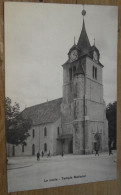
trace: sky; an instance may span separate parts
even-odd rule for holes
[[[83,18],[81,13],[83,9],[82,4],[58,4],[14,2],[5,2],[5,96],[11,98],[13,103],[18,102],[22,111],[26,107],[27,107],[62,97],[63,73],[62,65],[67,61],[69,49],[74,45],[74,35],[76,39],[77,44],[82,27]],[[83,5],[86,12],[85,21],[85,25],[89,40],[92,46],[95,38],[95,46],[99,49],[100,55],[100,61],[104,66],[103,71],[104,99],[107,104],[116,100],[117,92],[117,38],[118,16],[118,10],[116,6],[105,6]]]

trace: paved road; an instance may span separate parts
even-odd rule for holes
[[[89,155],[84,156],[74,155],[68,155],[63,157],[59,156],[48,158],[42,158],[37,162],[35,157],[29,157],[9,158],[9,162],[11,166],[12,164],[12,169],[8,171],[8,188],[9,192],[10,192],[35,189],[52,187],[55,186],[59,186],[77,184],[91,182],[109,180],[116,179],[116,162],[115,160],[116,156],[114,155],[108,156],[108,154],[103,154],[99,156]],[[25,165],[25,167],[21,169],[22,165]],[[26,166],[29,165],[31,166]]]

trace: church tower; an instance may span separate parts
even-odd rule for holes
[[[105,109],[105,104],[103,98],[103,85],[102,76],[103,66],[100,62],[100,54],[98,50],[95,45],[91,46],[88,38],[85,26],[84,16],[86,15],[86,11],[84,9],[82,12],[83,17],[83,21],[81,33],[77,44],[74,44],[68,53],[68,58],[67,62],[62,65],[63,69],[63,101],[61,106],[62,118],[62,136],[60,137],[62,145],[62,149],[65,153],[84,154],[88,154],[93,153],[94,147],[98,146],[100,151],[104,151],[108,150],[108,126]]]

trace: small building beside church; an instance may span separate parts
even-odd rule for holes
[[[100,152],[107,151],[108,149],[108,122],[106,118],[106,108],[105,103],[103,97],[103,82],[102,78],[103,74],[103,66],[100,61],[100,53],[98,49],[95,44],[91,45],[86,31],[84,18],[83,20],[82,29],[78,42],[71,47],[68,53],[68,60],[62,65],[63,71],[63,97],[55,100],[49,101],[45,103],[26,108],[22,113],[24,117],[29,117],[32,119],[33,123],[32,127],[29,132],[30,135],[27,140],[27,146],[21,146],[23,145],[15,146],[7,145],[7,150],[8,156],[14,156],[35,155],[38,151],[46,155],[50,152],[51,155],[59,155],[63,152],[66,154],[72,153],[75,154],[93,154],[95,145],[98,144]],[[82,14],[84,16],[86,12],[83,9]]]

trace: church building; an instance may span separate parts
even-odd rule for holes
[[[84,17],[87,11],[83,10],[82,13],[83,17],[83,21],[82,28],[78,42],[71,47],[68,53],[68,60],[62,65],[63,71],[63,97],[58,99],[46,102],[41,104],[26,108],[23,112],[23,116],[32,118],[33,123],[32,127],[29,131],[30,135],[27,140],[27,146],[12,146],[8,145],[7,150],[8,156],[12,156],[35,155],[39,151],[44,153],[46,155],[50,152],[51,155],[58,155],[63,153],[66,154],[72,153],[75,154],[92,154],[94,151],[95,145],[98,145],[100,152],[107,151],[108,149],[108,123],[106,117],[106,108],[105,103],[103,97],[103,82],[102,78],[103,72],[103,66],[100,61],[100,53],[98,49],[95,44],[91,45],[86,31]]]

